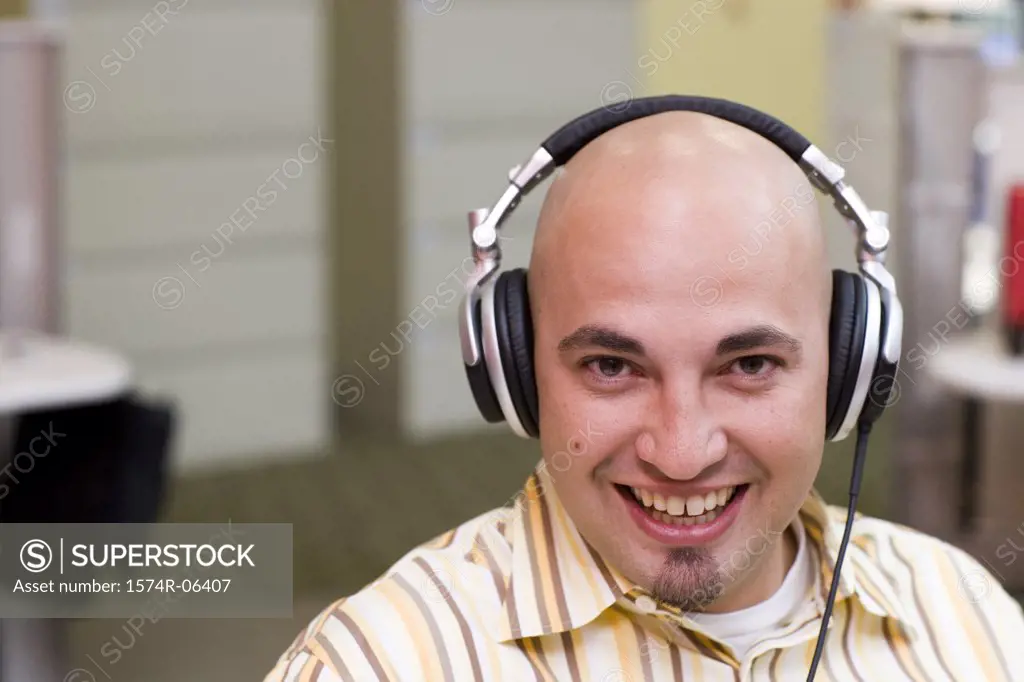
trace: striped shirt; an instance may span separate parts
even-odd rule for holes
[[[655,680],[699,682],[804,680],[813,654],[845,520],[846,510],[829,506],[813,490],[799,512],[816,565],[815,585],[794,617],[765,633],[740,661],[729,647],[701,631],[700,617],[658,602],[606,563],[586,544],[556,496],[549,474],[541,463],[511,504],[482,515],[409,552],[385,574],[355,594],[330,604],[303,630],[279,660],[264,682],[509,681],[637,682]],[[844,562],[829,633],[815,680],[823,682],[995,682],[1024,680],[1024,614],[989,572],[961,549],[897,524],[858,515]]]

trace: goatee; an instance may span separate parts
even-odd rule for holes
[[[674,548],[667,558],[652,587],[653,596],[658,600],[687,612],[699,612],[704,610],[720,596],[724,588],[724,581],[718,566],[712,556],[702,548]]]

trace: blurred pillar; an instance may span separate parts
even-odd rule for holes
[[[53,332],[59,327],[58,194],[58,133],[62,105],[59,92],[59,37],[23,19],[29,15],[29,0],[0,0],[0,329],[14,328]],[[0,627],[0,681],[59,682],[67,670],[66,633],[62,620],[5,620]],[[0,461],[7,462],[15,422],[5,415],[0,418]]]
[[[402,15],[398,0],[338,0],[328,3],[330,34],[330,90],[332,133],[340,153],[331,156],[329,176],[331,203],[327,238],[330,257],[330,309],[335,373],[331,379],[336,406],[336,433],[344,439],[364,433],[386,441],[400,435],[400,387],[403,378],[399,366],[371,377],[363,368],[369,366],[368,354],[387,338],[397,322],[407,311],[400,312],[404,253],[400,169],[401,141],[406,137],[401,127],[401,47]],[[363,392],[350,401],[350,392]]]
[[[59,138],[62,106],[59,82],[61,37],[52,29],[27,20],[0,21],[0,328],[53,332],[59,331],[60,281],[59,246]]]
[[[899,57],[900,172],[901,200],[894,233],[898,248],[900,293],[904,309],[903,358],[899,380],[903,388],[896,410],[898,425],[893,462],[893,512],[895,520],[959,545],[962,540],[960,515],[963,442],[963,400],[943,389],[924,368],[928,358],[937,351],[936,330],[961,306],[961,237],[970,220],[973,131],[984,114],[986,74],[978,49],[982,35],[977,29],[921,26],[903,29]]]

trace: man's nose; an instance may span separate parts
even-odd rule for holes
[[[690,390],[687,394],[665,397],[658,408],[650,411],[649,428],[638,438],[637,449],[640,458],[659,469],[664,475],[677,480],[693,480],[707,468],[724,459],[727,449],[727,440],[724,432],[714,416]]]

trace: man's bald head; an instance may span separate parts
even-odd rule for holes
[[[530,268],[532,294],[541,295],[552,271],[564,271],[565,260],[593,260],[593,266],[612,265],[630,247],[650,250],[649,266],[670,268],[674,262],[717,252],[720,267],[726,267],[731,253],[733,261],[747,260],[756,247],[766,259],[777,258],[779,266],[797,266],[792,275],[806,276],[806,284],[821,292],[820,304],[829,306],[831,282],[821,227],[813,191],[803,172],[783,151],[756,133],[718,118],[693,112],[670,112],[636,120],[609,131],[586,146],[557,173],[543,205],[535,236]]]

